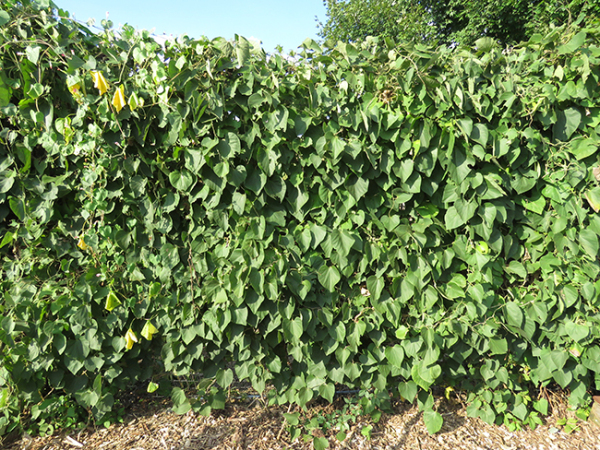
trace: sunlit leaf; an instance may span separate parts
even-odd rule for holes
[[[133,332],[131,328],[129,328],[125,336],[126,345],[126,349],[129,350],[133,348],[134,343],[138,343],[139,342],[137,337],[135,333]]]
[[[428,410],[423,412],[423,419],[427,429],[430,434],[434,434],[438,432],[442,428],[443,422],[443,418],[440,413],[432,410]]]
[[[402,367],[402,362],[404,359],[404,351],[400,345],[391,346],[386,348],[385,353],[386,357],[390,363],[394,366],[399,368]]]
[[[78,83],[74,83],[76,84],[69,85],[68,88],[69,90],[73,95],[78,94],[80,89],[81,89],[81,85]]]
[[[169,174],[169,178],[170,182],[177,190],[182,191],[187,191],[191,187],[194,182],[194,178],[192,174],[188,171],[184,169],[180,171],[174,171]]]
[[[125,96],[124,95],[124,86],[120,85],[116,90],[113,97],[112,102],[111,102],[117,111],[118,112],[120,112],[123,107],[126,106]]]
[[[506,310],[505,312],[507,320],[507,323],[516,327],[520,327],[523,325],[524,317],[523,312],[519,306],[516,302],[508,302],[505,306]]]
[[[590,206],[596,213],[600,212],[600,187],[594,187],[596,188],[590,190],[585,193],[585,197],[587,201]]]
[[[128,102],[129,108],[133,111],[137,108],[143,106],[143,99],[139,98],[135,92],[133,92],[130,96]]]
[[[92,72],[92,76],[94,83],[94,87],[98,89],[101,95],[102,95],[107,92],[108,88],[108,83],[101,71],[94,71]]]
[[[105,309],[109,311],[111,311],[117,307],[121,305],[121,302],[113,291],[110,291],[106,299],[105,305]]]
[[[327,448],[329,448],[329,443],[326,437],[315,437],[313,440],[313,445],[315,450],[323,450]]]
[[[598,235],[593,231],[589,229],[585,229],[580,232],[579,238],[581,246],[586,253],[594,260],[598,260],[599,242]]]
[[[575,107],[571,107],[557,112],[557,120],[553,128],[553,133],[555,138],[562,141],[568,141],[570,138],[581,123],[582,117],[581,111]]]
[[[563,45],[558,48],[558,54],[565,54],[572,53],[579,49],[584,42],[586,37],[585,31],[581,31],[575,35],[568,43]]]
[[[24,220],[25,216],[25,204],[22,199],[13,197],[9,199],[9,204],[10,208],[19,220]]]
[[[318,272],[318,279],[322,286],[326,288],[329,292],[333,292],[335,287],[341,278],[339,271],[335,267],[323,265]]]
[[[32,62],[35,65],[37,65],[39,58],[41,48],[40,47],[36,45],[36,46],[27,47],[25,52],[28,60]]]
[[[88,245],[85,242],[83,237],[80,237],[78,241],[77,246],[78,247],[82,250],[84,250],[84,251],[88,249]]]
[[[14,237],[14,233],[7,231],[3,237],[1,242],[0,243],[0,248],[1,248],[8,244],[12,242]]]
[[[9,22],[10,20],[10,16],[6,11],[2,10],[0,10],[0,26],[2,26]]]
[[[144,326],[141,332],[141,336],[148,340],[152,340],[153,335],[158,332],[158,331],[154,325],[149,321],[147,321]]]

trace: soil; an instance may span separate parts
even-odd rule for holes
[[[26,435],[15,441],[0,446],[7,450],[170,450],[313,449],[312,437],[306,435],[306,442],[302,437],[292,442],[283,413],[294,412],[292,408],[268,407],[257,398],[253,402],[229,403],[225,410],[213,412],[208,418],[190,412],[185,415],[177,415],[170,411],[168,401],[141,397],[130,408],[123,423],[105,427],[91,427],[81,430],[65,430],[52,436],[32,438]],[[511,432],[504,426],[491,426],[478,419],[467,417],[465,406],[456,399],[438,398],[437,409],[445,417],[442,431],[429,436],[417,407],[403,402],[394,403],[392,414],[384,414],[376,425],[368,417],[358,417],[356,423],[352,423],[345,439],[340,442],[336,437],[337,429],[314,432],[314,437],[327,437],[330,449],[441,450],[522,450],[600,450],[600,427],[590,422],[579,421],[577,429],[569,434],[556,422],[560,419],[576,417],[567,408],[566,395],[553,393],[551,398],[552,414],[544,419],[544,424],[533,430],[526,428],[520,431]],[[339,398],[333,405],[314,404],[304,413],[306,417],[326,416],[345,404]],[[361,430],[369,425],[373,426],[370,438],[365,437]]]

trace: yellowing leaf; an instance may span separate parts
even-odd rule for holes
[[[148,340],[152,340],[153,334],[157,333],[158,331],[155,327],[151,322],[147,321],[143,328],[141,332],[142,337],[143,337]]]
[[[112,101],[113,107],[114,105],[118,113],[119,112],[120,112],[123,107],[127,105],[126,104],[124,93],[124,86],[122,85],[117,88],[113,97]]]
[[[67,80],[67,86],[69,91],[72,95],[75,100],[79,103],[81,103],[83,99],[83,90],[81,84],[75,79],[73,79],[69,77]]]
[[[77,246],[82,250],[87,250],[88,246],[85,242],[83,238],[84,237],[80,237]]]
[[[74,94],[78,93],[81,88],[80,84],[79,83],[75,83],[75,84],[68,86],[69,91],[73,94]]]
[[[115,308],[122,304],[121,303],[121,302],[118,298],[114,292],[110,291],[107,297],[105,307],[106,310],[111,311]]]
[[[571,349],[569,351],[574,357],[579,358],[583,352],[585,350],[584,349],[579,343],[575,343]]]
[[[135,334],[130,328],[126,333],[125,337],[126,343],[126,349],[129,350],[133,348],[134,343],[138,343],[139,342],[136,335]]]
[[[129,98],[128,103],[129,106],[132,111],[136,109],[137,107],[142,106],[143,106],[143,99],[139,99],[136,93],[134,91]]]
[[[94,87],[95,87],[99,90],[101,95],[102,95],[107,92],[108,88],[108,83],[101,72],[95,71],[92,72],[92,76],[94,83]]]
[[[480,253],[484,255],[488,254],[489,252],[489,248],[488,244],[484,241],[479,241],[476,246],[476,250]]]

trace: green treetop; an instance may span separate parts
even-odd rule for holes
[[[513,45],[530,37],[533,33],[542,33],[553,25],[557,26],[577,21],[583,25],[600,18],[600,1],[591,0],[477,0],[323,0],[327,8],[327,22],[321,25],[320,36],[327,40],[350,42],[361,41],[368,36],[391,37],[398,41],[452,45],[459,44],[471,45],[478,39],[485,36],[491,37],[505,45]]]

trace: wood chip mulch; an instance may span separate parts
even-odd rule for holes
[[[52,436],[32,438],[26,435],[11,443],[0,443],[0,447],[9,450],[239,450],[313,449],[310,438],[307,443],[301,439],[291,442],[283,414],[288,408],[266,406],[257,401],[251,404],[229,404],[226,410],[214,412],[209,418],[191,413],[181,416],[170,412],[168,403],[141,399],[128,413],[123,424],[79,430],[65,430]],[[467,417],[465,406],[456,401],[438,400],[438,410],[444,417],[443,429],[437,435],[429,436],[417,407],[406,403],[398,403],[393,406],[393,414],[384,414],[378,424],[372,424],[368,418],[361,418],[353,424],[344,441],[340,442],[335,437],[337,430],[330,430],[320,436],[328,438],[330,449],[387,450],[600,450],[600,427],[590,422],[579,422],[578,429],[567,435],[557,421],[561,418],[575,417],[568,409],[565,397],[552,402],[553,414],[545,419],[545,424],[534,429],[511,432],[504,426],[491,426],[480,420]],[[310,407],[305,415],[323,415],[334,411],[334,405],[316,405]],[[370,440],[362,435],[360,431],[366,425],[373,425]]]

